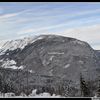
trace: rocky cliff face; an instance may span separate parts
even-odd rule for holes
[[[32,88],[37,88],[39,93],[40,92],[47,91],[51,93],[53,92],[57,94],[60,94],[66,96],[84,96],[84,95],[81,94],[81,82],[80,78],[84,79],[90,93],[85,96],[89,96],[93,96],[98,88],[99,75],[100,71],[100,64],[99,60],[100,58],[98,55],[97,51],[93,50],[89,44],[85,42],[72,38],[55,35],[41,35],[34,39],[31,43],[26,45],[23,49],[19,48],[17,48],[13,50],[6,50],[5,53],[0,56],[0,63],[2,70],[7,70],[7,69],[15,71],[15,73],[20,72],[19,77],[17,77],[18,73],[14,76],[9,74],[8,76],[13,78],[16,77],[16,80],[20,80],[21,85],[25,89],[19,89],[21,93],[22,92],[26,89],[27,85],[30,92]],[[17,88],[18,83],[15,83]],[[27,81],[27,77],[28,79],[28,84]],[[2,75],[4,74],[2,71]]]

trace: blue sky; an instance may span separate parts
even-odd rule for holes
[[[0,44],[2,44],[2,41],[14,39],[16,39],[29,36],[33,36],[41,34],[55,34],[62,35],[70,37],[73,37],[87,42],[95,49],[100,49],[100,3],[94,3],[84,2],[80,3],[62,2],[63,3],[59,2],[48,2],[50,3],[44,2],[46,3],[41,2],[37,3],[39,2],[16,2],[0,2]]]

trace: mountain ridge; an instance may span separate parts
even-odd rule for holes
[[[4,54],[0,56],[0,65],[3,69],[5,66],[7,71],[7,67],[6,66],[12,70],[11,66],[14,66],[15,69],[12,69],[20,72],[19,73],[23,75],[19,77],[24,77],[21,82],[22,86],[27,85],[27,84],[25,81],[27,78],[27,76],[24,76],[24,72],[29,73],[29,87],[33,88],[37,88],[40,92],[45,91],[40,89],[42,88],[46,88],[46,92],[50,90],[51,92],[51,86],[54,90],[57,89],[58,89],[56,92],[55,90],[56,93],[57,94],[73,96],[81,96],[80,91],[80,76],[81,74],[87,84],[88,82],[92,82],[88,84],[93,86],[91,87],[95,87],[95,88],[91,93],[86,95],[87,96],[94,95],[97,88],[99,87],[95,86],[95,84],[97,84],[99,79],[99,75],[100,67],[99,68],[100,63],[98,55],[94,49],[87,43],[83,41],[78,40],[73,38],[56,35],[40,35],[33,39],[31,43],[27,44],[23,49],[19,48],[12,50],[6,50]],[[66,86],[69,86],[72,90],[67,94],[65,93],[68,93],[64,91],[68,91]],[[66,89],[62,90],[62,94],[60,91],[59,93],[59,87],[60,85],[61,89],[65,88]],[[32,82],[32,87],[31,84],[31,80]],[[23,82],[24,81],[24,84],[22,84]],[[48,90],[47,88],[48,88],[50,89]],[[89,88],[90,90],[92,89],[90,88]],[[35,80],[34,82],[32,81]],[[17,87],[17,82],[16,85]]]

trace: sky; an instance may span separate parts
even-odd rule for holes
[[[0,46],[2,45],[4,41],[10,40],[17,39],[30,36],[34,36],[42,34],[53,34],[62,35],[67,37],[71,37],[84,41],[88,42],[94,49],[100,50],[100,4],[99,2],[95,3],[91,2],[50,2],[0,2]]]

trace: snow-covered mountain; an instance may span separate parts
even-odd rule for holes
[[[17,94],[16,92],[18,91],[18,93],[22,92],[24,87],[24,92],[28,91],[27,90],[27,77],[28,77],[29,84],[28,82],[29,94],[33,88],[37,89],[38,93],[45,92],[50,92],[51,94],[54,93],[58,95],[69,96],[82,96],[80,90],[81,92],[80,85],[80,79],[81,75],[84,80],[88,86],[87,86],[89,91],[93,91],[91,93],[89,92],[84,95],[87,96],[93,96],[98,87],[98,82],[100,74],[100,58],[94,49],[87,43],[73,38],[60,36],[56,35],[41,35],[41,36],[26,38],[20,40],[10,41],[6,43],[2,46],[2,51],[0,57],[0,66],[1,70],[0,71],[1,75],[0,77],[4,77],[2,76],[5,75],[7,84],[8,84],[10,79],[11,84],[15,86],[12,88],[16,91],[13,91]],[[19,83],[20,81],[21,86],[20,88]],[[91,85],[94,88],[90,88]]]
[[[3,46],[1,48],[1,52],[3,53],[7,50],[14,50],[18,48],[22,49],[28,44],[33,42],[33,38],[32,37],[28,37],[28,38],[21,39],[13,40],[5,42]]]
[[[42,39],[44,37],[42,36],[38,36],[34,37],[27,37],[20,39],[13,40],[4,42],[5,43],[1,46],[0,51],[0,55],[6,54],[5,53],[7,50],[12,51],[16,49],[20,48],[21,50],[25,48],[24,47],[28,45],[29,44],[30,44],[39,39]]]

